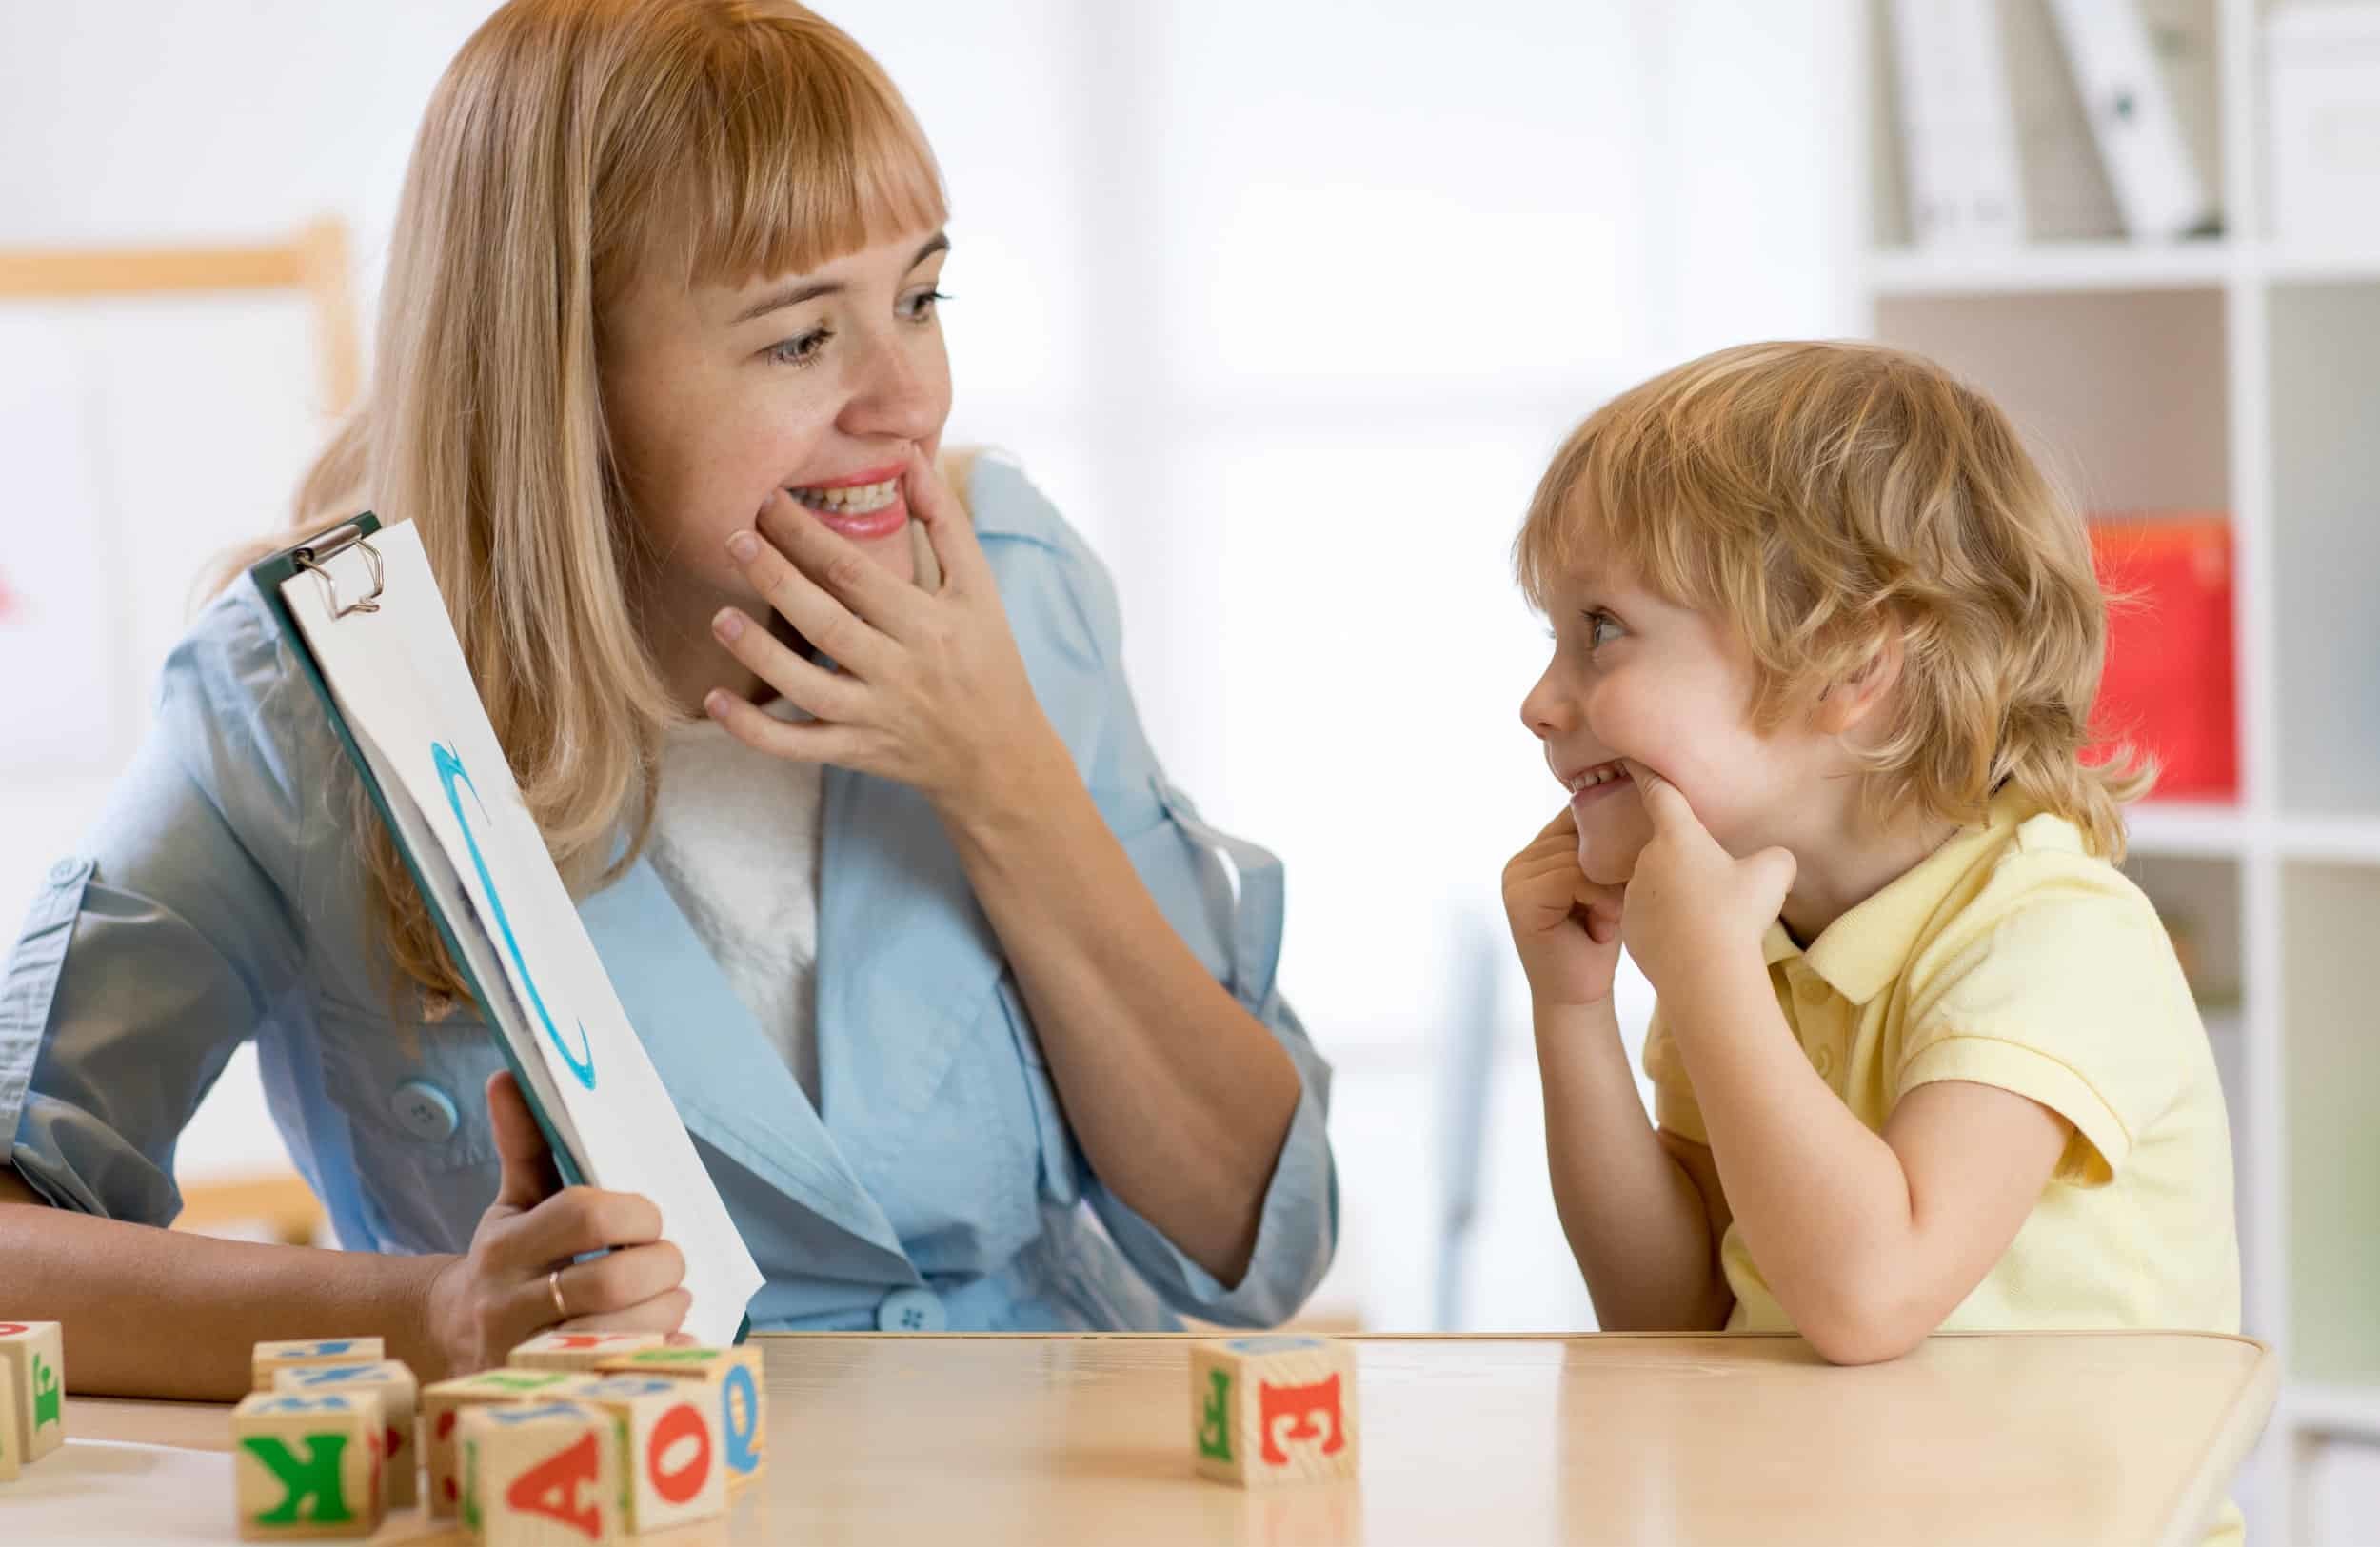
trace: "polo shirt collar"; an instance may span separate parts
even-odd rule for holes
[[[1984,823],[1962,828],[1924,860],[1830,924],[1805,952],[1795,943],[1780,921],[1772,923],[1763,941],[1764,959],[1770,965],[1797,955],[1806,956],[1808,967],[1848,1002],[1862,1005],[1886,987],[1904,967],[1917,941],[1950,894],[1979,859],[2031,813],[2028,802],[2010,789],[1993,798]]]

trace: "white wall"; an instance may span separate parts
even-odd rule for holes
[[[1500,862],[1552,812],[1553,790],[1516,713],[1543,645],[1511,587],[1506,552],[1522,502],[1558,435],[1609,390],[1698,348],[1753,336],[1846,328],[1848,7],[1840,0],[1388,0],[1358,7],[1315,0],[882,0],[825,8],[886,61],[941,150],[953,198],[954,440],[993,439],[1018,449],[1116,569],[1144,715],[1172,770],[1217,821],[1282,851],[1293,908],[1283,979],[1340,1072],[1335,1117],[1349,1222],[1327,1303],[1385,1326],[1424,1326],[1435,1314],[1449,1107],[1462,1071],[1491,1070],[1482,1207],[1461,1279],[1465,1325],[1585,1326],[1589,1315],[1547,1200],[1525,1006],[1495,902]],[[302,315],[288,304],[0,307],[0,446],[72,447],[0,502],[0,583],[58,599],[51,620],[100,663],[69,685],[11,674],[0,623],[0,725],[72,724],[77,735],[0,742],[0,907],[14,913],[138,734],[145,690],[197,558],[275,518],[314,433]],[[335,212],[358,234],[369,295],[416,114],[485,0],[369,7],[273,0],[235,7],[126,0],[110,7],[7,5],[0,22],[0,245],[252,239]],[[256,1099],[236,1073],[185,1153],[202,1170],[253,1159]],[[81,596],[64,576],[91,563],[121,581]]]

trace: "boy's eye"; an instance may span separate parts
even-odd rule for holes
[[[1584,616],[1589,629],[1588,641],[1590,651],[1599,648],[1624,631],[1616,619],[1606,613],[1598,610],[1589,612]]]
[[[772,362],[799,367],[810,364],[833,335],[833,329],[821,327],[773,346],[764,352]]]

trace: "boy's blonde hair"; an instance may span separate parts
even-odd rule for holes
[[[1884,731],[1867,750],[1871,809],[1973,823],[2004,784],[2075,823],[2093,851],[2119,861],[2125,848],[2120,804],[2144,794],[2154,775],[2124,747],[2108,763],[2083,762],[2106,643],[2106,606],[2081,518],[2027,452],[2007,416],[1990,400],[1922,357],[1872,344],[1782,342],[1744,346],[1703,356],[1629,390],[1597,411],[1570,436],[1540,481],[1515,546],[1518,581],[1540,608],[1552,580],[1583,565],[1616,570],[1676,602],[1728,621],[1749,647],[1756,670],[1753,724],[1773,730],[1868,667],[1888,629],[1899,629],[1903,656]]]
[[[488,717],[556,863],[576,890],[616,875],[633,861],[650,828],[659,752],[666,727],[681,719],[646,645],[641,611],[660,562],[629,506],[608,443],[598,366],[603,307],[639,275],[731,283],[809,270],[833,258],[946,219],[940,172],[920,128],[883,69],[847,35],[792,0],[510,0],[464,44],[429,101],[408,167],[391,239],[369,398],[307,474],[291,526],[238,556],[248,561],[369,506],[418,530]],[[440,1001],[468,992],[383,825],[356,802],[370,910],[397,971]]]

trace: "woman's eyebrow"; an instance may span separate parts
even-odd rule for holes
[[[824,296],[840,294],[848,287],[841,280],[797,280],[784,287],[765,292],[733,317],[731,326],[740,325],[775,310],[795,306]],[[936,253],[950,250],[950,242],[945,233],[938,233],[921,247],[907,267],[912,269]]]

